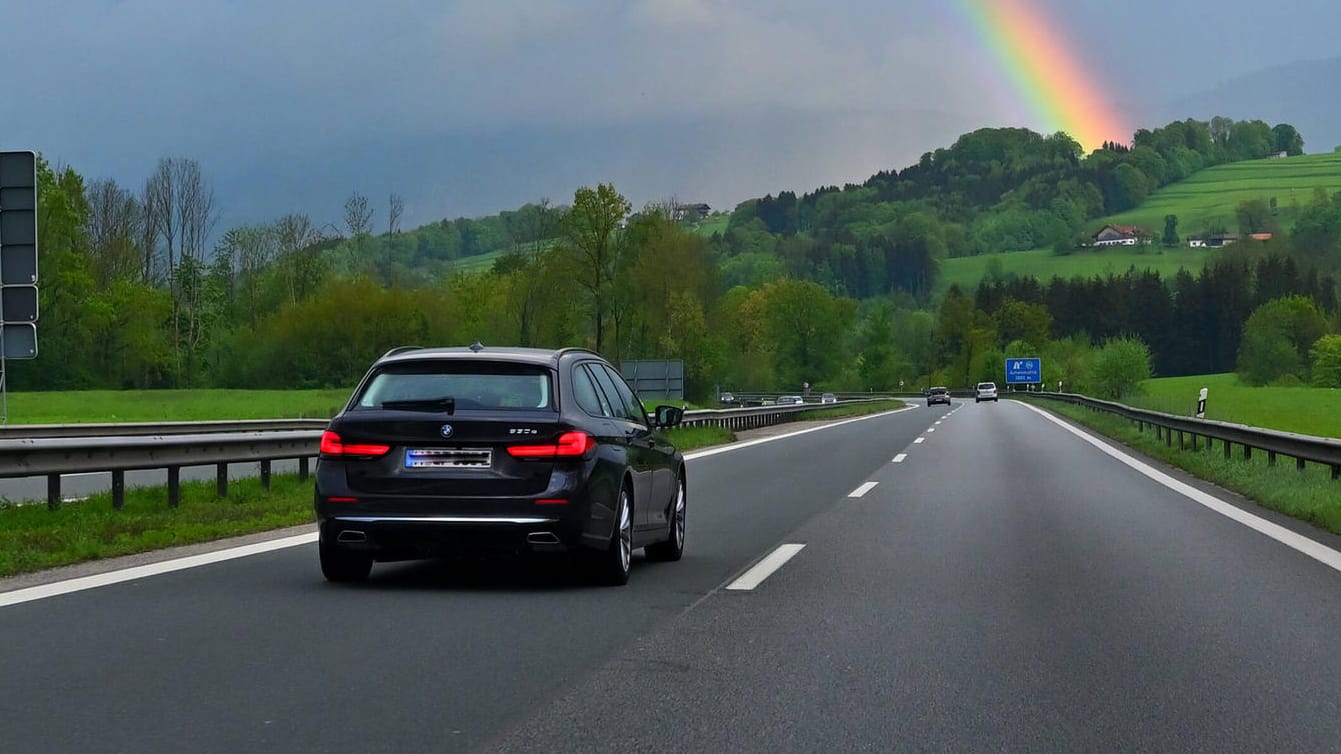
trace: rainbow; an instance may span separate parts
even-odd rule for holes
[[[1133,133],[1117,109],[1110,94],[1096,79],[1069,45],[1065,33],[1046,17],[1035,0],[955,0],[952,4],[1004,71],[1035,127],[1047,133],[1065,131],[1087,149],[1097,148],[1105,141],[1130,142]]]

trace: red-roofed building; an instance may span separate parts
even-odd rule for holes
[[[1143,243],[1150,237],[1150,233],[1146,229],[1135,226],[1108,224],[1093,235],[1093,246],[1133,246]]]

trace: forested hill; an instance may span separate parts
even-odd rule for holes
[[[961,136],[952,146],[924,154],[918,163],[901,170],[879,171],[862,184],[822,188],[800,196],[786,191],[739,204],[716,245],[727,284],[757,285],[780,274],[817,282],[838,294],[861,298],[903,292],[925,302],[933,287],[939,259],[1051,247],[1065,253],[1087,239],[1094,219],[1136,208],[1154,190],[1221,163],[1258,159],[1279,153],[1302,154],[1304,141],[1292,125],[1215,118],[1208,122],[1188,120],[1136,132],[1132,145],[1108,144],[1086,156],[1078,143],[1063,132],[1049,136],[1018,128],[987,128]]]

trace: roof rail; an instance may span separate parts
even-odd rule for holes
[[[416,350],[423,350],[421,346],[404,345],[395,347],[389,350],[379,358],[383,359],[403,353]]]

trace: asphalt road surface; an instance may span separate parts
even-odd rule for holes
[[[1255,509],[1203,484],[1193,486],[1281,525],[1274,539],[1144,474],[1025,405],[956,403],[952,408],[916,408],[691,459],[687,556],[678,564],[637,563],[627,588],[591,588],[566,569],[541,566],[384,564],[366,584],[342,587],[322,582],[309,544],[0,608],[0,752],[17,752],[820,751],[1317,751],[1341,749],[1341,573],[1325,562],[1341,540]]]

